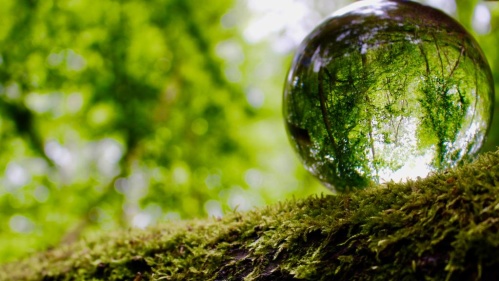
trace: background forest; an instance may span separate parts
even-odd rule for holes
[[[242,211],[288,199],[329,192],[307,173],[299,163],[287,140],[281,114],[282,85],[294,49],[308,32],[325,17],[352,1],[304,0],[222,0],[218,1],[166,0],[141,1],[137,0],[3,0],[0,6],[0,210],[0,263],[102,231],[126,227],[143,227],[163,221],[222,215],[235,209]],[[423,2],[441,8],[458,19],[480,42],[494,73],[497,94],[499,89],[499,2],[471,0],[432,0]],[[499,114],[496,114],[486,150],[494,150],[499,143]]]

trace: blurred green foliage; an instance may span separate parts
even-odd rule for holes
[[[280,102],[284,78],[294,46],[275,51],[273,40],[252,41],[242,36],[252,16],[246,6],[255,1],[135,0],[45,0],[4,0],[0,6],[0,222],[0,261],[7,261],[99,231],[131,226],[142,227],[160,221],[213,215],[218,216],[233,209],[244,210],[292,197],[302,197],[325,191],[299,164],[287,141],[282,122]],[[496,85],[499,85],[499,8],[492,2],[487,4],[493,14],[490,31],[477,36],[494,70]],[[458,16],[471,31],[473,10],[468,1],[458,1]],[[323,17],[333,10],[320,9],[325,1],[302,2]],[[493,129],[489,150],[499,143],[499,134]],[[267,37],[280,36],[278,30]],[[339,1],[336,8],[349,1]]]

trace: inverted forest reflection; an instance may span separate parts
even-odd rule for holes
[[[439,171],[474,159],[483,143],[491,122],[494,99],[494,91],[491,70],[478,44],[459,24],[441,12],[415,3],[394,1],[372,1],[367,4],[359,2],[346,9],[338,12],[315,29],[303,42],[290,71],[284,97],[285,116],[291,138],[306,167],[327,186],[338,191],[365,187],[371,184],[426,176],[431,171]],[[309,141],[303,142],[304,134]]]

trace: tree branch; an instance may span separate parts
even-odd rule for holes
[[[391,280],[497,280],[499,276],[499,238],[498,234],[499,216],[498,202],[499,194],[499,152],[484,154],[477,162],[465,167],[431,175],[425,179],[401,184],[392,183],[344,195],[317,196],[302,200],[286,201],[276,205],[246,213],[233,213],[219,220],[176,222],[141,231],[134,230],[105,233],[98,237],[38,254],[19,262],[0,266],[0,280]]]

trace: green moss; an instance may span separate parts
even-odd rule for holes
[[[38,254],[25,260],[0,266],[0,280],[244,280],[486,280],[499,278],[499,156],[499,152],[482,155],[479,160],[462,168],[432,175],[427,178],[402,184],[391,183],[350,194],[314,197],[302,200],[288,201],[253,212],[231,214],[220,220],[193,221],[163,225],[143,231],[131,230],[112,233]]]

